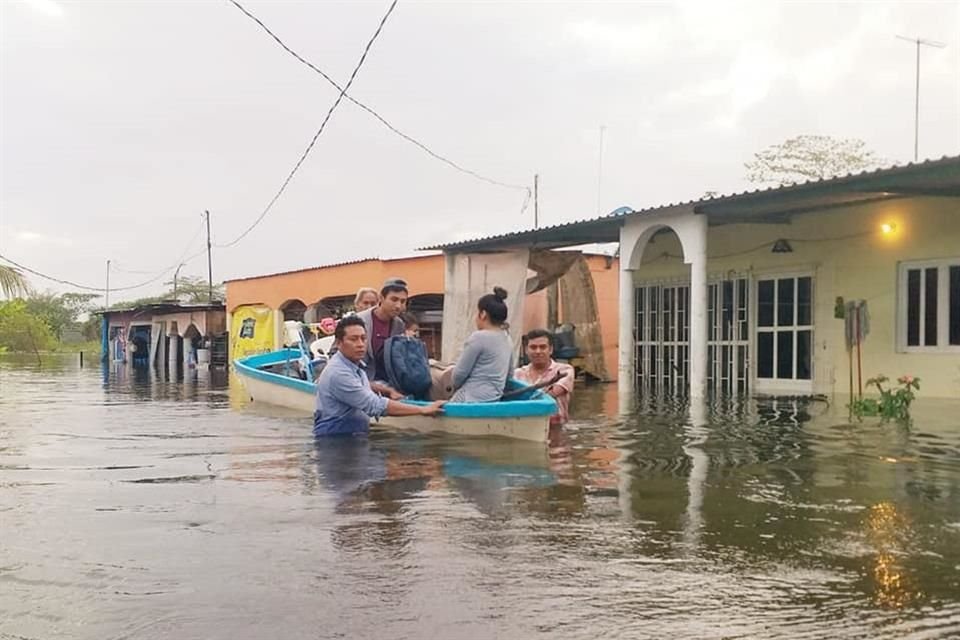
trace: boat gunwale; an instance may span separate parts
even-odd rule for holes
[[[479,419],[533,417],[550,417],[558,411],[556,401],[548,394],[540,390],[531,391],[531,397],[512,400],[484,403],[445,403],[443,416],[454,418],[472,418]],[[260,367],[299,360],[300,354],[298,350],[288,348],[261,354],[250,355],[233,361],[237,373],[268,383],[278,384],[301,392],[313,395],[316,388],[314,383],[272,372],[261,370]],[[430,402],[407,399],[403,399],[404,403],[425,407]],[[512,388],[523,387],[521,383],[511,378],[509,383]]]

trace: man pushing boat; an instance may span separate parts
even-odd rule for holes
[[[389,397],[379,395],[373,391],[365,370],[368,340],[366,324],[360,314],[343,318],[337,325],[334,335],[338,350],[324,369],[317,382],[316,406],[314,416],[314,436],[357,434],[368,431],[370,419],[385,416],[435,416],[442,412],[443,400],[424,405],[416,405],[399,402],[399,393],[391,392]]]

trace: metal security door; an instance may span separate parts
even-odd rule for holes
[[[636,335],[635,367],[638,390],[652,394],[687,393],[689,377],[689,339],[690,307],[689,284],[647,284],[636,289]],[[750,297],[749,282],[745,277],[708,284],[708,387],[716,393],[732,395],[746,393],[749,389],[749,303]]]
[[[749,392],[749,287],[747,278],[736,278],[709,284],[708,293],[708,385],[710,389],[723,394],[739,394]]]
[[[677,285],[651,285],[639,287],[636,292],[636,343],[635,368],[639,390],[654,394],[664,394],[685,393],[688,387],[689,369],[689,284]]]

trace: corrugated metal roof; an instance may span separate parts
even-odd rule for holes
[[[419,259],[423,259],[431,257],[436,254],[432,252],[429,254],[420,253],[404,256],[387,258],[373,257],[364,258],[300,268],[296,269],[257,275],[228,279],[224,282],[236,282],[291,274],[330,268],[340,267],[369,262],[388,262],[400,260]]]
[[[607,215],[594,218],[588,218],[535,229],[528,229],[422,248],[424,251],[447,250],[484,245],[488,248],[499,241],[518,241],[525,238],[531,239],[542,238],[557,242],[567,239],[564,232],[576,230],[588,231],[592,228],[600,233],[597,237],[581,238],[580,244],[601,241],[617,241],[618,237],[604,238],[604,234],[612,233],[611,222],[621,220],[631,216],[658,213],[671,208],[694,206],[698,213],[722,213],[720,205],[728,203],[740,203],[753,199],[795,195],[805,191],[833,187],[842,187],[873,179],[900,176],[942,168],[955,169],[960,173],[960,156],[944,156],[937,159],[931,159],[916,163],[897,165],[838,176],[813,180],[782,186],[774,186],[655,206],[638,210],[622,207]],[[960,195],[959,192],[945,195]]]
[[[139,312],[151,312],[159,314],[199,311],[211,310],[209,311],[225,310],[225,304],[223,301],[215,300],[211,303],[182,303],[170,300],[143,304],[131,307],[103,309],[92,312],[95,315],[100,315],[116,313]]]

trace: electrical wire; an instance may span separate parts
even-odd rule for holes
[[[94,287],[78,283],[65,279],[52,276],[26,266],[0,254],[0,259],[28,273],[47,280],[82,290],[103,293],[108,291],[112,293],[133,290],[147,286],[156,282],[176,269],[182,264],[188,263],[206,252],[206,248],[187,257],[186,256],[197,237],[199,233],[192,237],[176,263],[158,272],[150,279],[136,284],[120,287]]]
[[[323,132],[333,113],[344,99],[346,92],[353,83],[365,61],[372,46],[380,34],[387,20],[397,4],[397,0],[393,0],[380,22],[372,37],[368,41],[360,58],[353,70],[345,86],[341,88],[338,97],[330,107],[319,128],[306,148],[282,184],[280,188],[254,222],[237,237],[228,243],[214,245],[221,249],[233,246],[239,242],[263,220],[284,192],[303,163],[313,148],[318,138]]]
[[[516,190],[526,190],[526,196],[521,212],[527,208],[531,194],[530,187],[522,185],[508,183],[491,178],[465,167],[433,150],[423,143],[398,129],[372,108],[347,94],[345,88],[341,88],[339,84],[326,73],[304,58],[285,43],[266,25],[236,0],[227,0],[245,15],[254,22],[282,48],[297,60],[324,78],[327,82],[340,91],[346,99],[372,116],[393,133],[414,145],[435,159],[462,173],[493,185]]]
[[[204,225],[202,220],[195,233],[188,242],[175,267],[185,263],[201,254],[194,254],[189,260],[185,260],[185,256],[204,229]],[[121,273],[136,275],[153,275],[159,272],[155,270],[142,270],[126,269],[116,260],[111,260],[111,269]],[[168,267],[160,272],[170,271]]]
[[[93,287],[48,275],[21,264],[0,254],[0,259],[26,272],[44,279],[76,288],[88,291],[97,292],[105,292],[109,290],[102,287]],[[168,273],[170,269],[160,272],[155,278],[133,285],[123,287],[109,288],[110,293],[129,290],[140,288],[146,286],[155,282]]]

